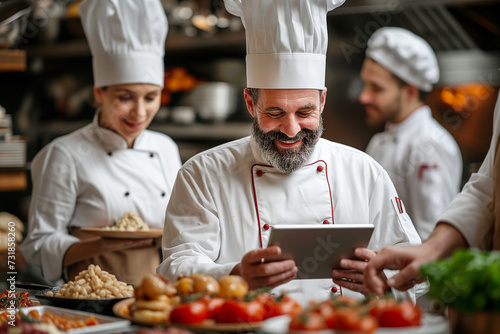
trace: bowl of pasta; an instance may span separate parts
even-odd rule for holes
[[[98,266],[90,265],[87,270],[80,272],[73,281],[70,281],[61,286],[52,287],[38,292],[35,295],[42,305],[47,305],[107,315],[113,315],[113,306],[120,301],[132,297],[134,294],[133,286],[117,280],[115,276],[103,270]]]

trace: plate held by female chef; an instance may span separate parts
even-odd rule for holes
[[[43,277],[54,282],[65,274],[69,280],[92,263],[113,274],[120,280],[130,283],[139,283],[144,275],[154,271],[159,262],[158,246],[155,240],[118,240],[93,236],[89,237],[75,232],[77,227],[102,227],[112,225],[128,212],[134,212],[152,228],[163,228],[165,210],[177,172],[181,164],[178,147],[169,136],[146,129],[159,109],[164,78],[164,49],[168,26],[164,10],[159,0],[86,0],[81,3],[79,10],[83,26],[93,57],[94,91],[99,107],[91,124],[53,141],[38,153],[32,164],[33,193],[30,207],[27,237],[21,250],[30,263],[41,266]]]

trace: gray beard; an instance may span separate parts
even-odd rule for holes
[[[256,117],[253,122],[252,136],[258,144],[258,148],[261,154],[268,163],[282,173],[290,173],[300,168],[307,162],[324,130],[322,117],[316,130],[302,129],[295,137],[291,138],[279,131],[271,131],[264,133],[260,128]],[[303,139],[303,144],[299,150],[294,148],[290,149],[279,149],[274,143],[275,140],[288,141],[297,141]]]

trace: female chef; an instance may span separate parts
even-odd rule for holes
[[[134,212],[152,228],[163,228],[165,210],[177,172],[181,164],[178,148],[170,137],[146,129],[159,109],[164,77],[164,45],[168,28],[165,14],[159,0],[150,0],[117,0],[84,0],[79,9],[82,22],[93,57],[94,91],[99,107],[91,124],[55,140],[38,153],[32,163],[33,194],[30,207],[27,238],[22,245],[22,252],[29,262],[41,266],[43,276],[50,281],[58,280],[66,271],[66,279],[72,280],[74,276],[92,264],[100,265],[102,269],[116,275],[118,279],[130,283],[138,283],[147,272],[154,272],[159,263],[158,246],[154,239],[140,240],[123,240],[95,237],[74,232],[76,227],[100,227],[112,225],[128,212]]]

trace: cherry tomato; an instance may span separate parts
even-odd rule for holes
[[[308,312],[303,312],[292,317],[292,319],[289,325],[289,329],[296,330],[314,331],[326,329],[327,328],[325,320],[321,314],[310,311],[306,311]]]
[[[206,305],[207,311],[207,318],[210,319],[216,319],[219,311],[225,301],[223,298],[217,297],[211,297],[207,295],[206,295],[197,300],[199,301]]]
[[[263,321],[265,318],[265,310],[263,305],[258,302],[254,300],[246,302],[246,301],[235,300],[233,299],[227,299],[224,303],[220,309],[217,316],[217,322],[222,323],[233,323],[250,322],[254,322]]]
[[[336,320],[336,329],[354,331],[361,333],[374,333],[378,326],[377,319],[370,315],[361,315],[358,308],[342,308],[337,311]]]
[[[170,314],[170,322],[175,323],[192,324],[201,323],[208,318],[208,313],[207,308],[205,304],[199,301],[194,301],[178,304],[173,308]]]
[[[275,305],[275,301],[273,296],[269,293],[265,292],[267,293],[260,293],[254,300],[258,302],[262,305],[263,305],[265,312],[265,319],[271,317],[274,312]]]
[[[331,329],[335,329],[336,327],[336,311],[331,300],[327,300],[318,304],[313,308],[314,312],[321,314],[325,320],[325,321],[327,328]]]
[[[415,305],[412,301],[408,300],[400,302],[392,301],[394,302],[387,302],[377,308],[375,312],[378,319],[379,325],[381,327],[400,327],[419,326],[422,312],[419,306]]]
[[[294,299],[288,295],[284,294],[276,297],[268,293],[260,293],[254,300],[258,302],[264,306],[265,312],[265,318],[273,317],[283,315],[288,315],[292,316],[301,312],[303,307]]]

